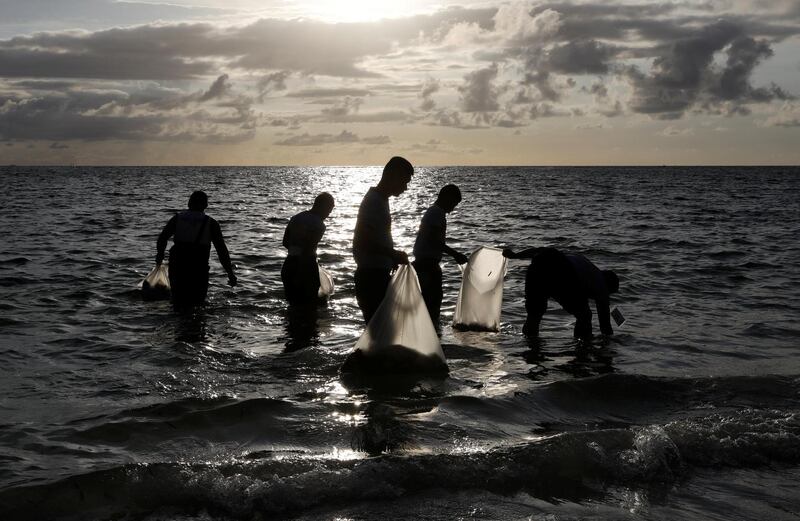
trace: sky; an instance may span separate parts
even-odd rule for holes
[[[557,2],[464,0],[454,3],[425,0],[172,0],[168,3],[106,0],[0,0],[0,164],[163,165],[380,165],[393,155],[402,155],[419,165],[603,165],[800,164],[800,0],[690,0],[667,2],[586,0]]]

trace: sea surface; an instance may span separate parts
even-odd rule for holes
[[[450,245],[466,254],[482,245],[518,248],[547,245],[582,254],[619,274],[622,288],[613,300],[628,320],[610,337],[579,346],[572,338],[573,318],[552,301],[538,343],[523,339],[525,261],[509,261],[499,333],[457,332],[450,325],[460,280],[457,264],[445,261],[442,344],[451,372],[445,379],[378,378],[347,381],[338,371],[364,329],[354,296],[351,242],[358,205],[367,188],[377,183],[381,168],[5,168],[0,169],[0,456],[0,519],[234,520],[515,519],[800,520],[800,168],[481,168],[418,168],[407,192],[391,201],[395,242],[410,253],[420,217],[446,182],[460,185],[464,199],[448,220]],[[210,194],[209,214],[219,221],[237,269],[239,286],[231,289],[212,251],[209,300],[206,309],[190,316],[173,313],[169,303],[144,301],[137,286],[154,264],[157,233],[197,188]],[[332,192],[337,204],[319,248],[321,262],[332,272],[337,289],[328,305],[311,317],[288,312],[281,295],[282,233],[289,217],[307,207],[320,191]]]

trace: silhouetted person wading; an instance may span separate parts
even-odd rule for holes
[[[443,295],[442,284],[442,271],[440,265],[443,253],[447,253],[459,264],[465,264],[469,261],[466,256],[456,251],[445,244],[446,236],[447,215],[454,210],[461,200],[461,193],[457,185],[449,184],[441,189],[435,203],[423,215],[414,245],[413,252],[415,259],[413,264],[418,276],[423,298],[434,325],[438,323]]]
[[[320,286],[319,270],[317,260],[317,247],[326,229],[324,221],[330,214],[334,206],[334,199],[329,193],[323,192],[317,196],[311,209],[300,213],[291,218],[286,228],[282,244],[288,250],[288,254],[282,266],[281,275],[286,298],[291,305],[303,305],[316,304],[319,299],[318,294]]]
[[[389,197],[401,195],[407,188],[413,174],[413,167],[410,162],[401,157],[392,157],[385,166],[378,185],[369,189],[360,204],[353,240],[353,252],[357,267],[355,274],[355,285],[356,299],[367,324],[370,320],[382,301],[389,283],[392,269],[399,264],[408,264],[408,258],[404,251],[395,250],[391,232],[391,219],[389,203]]]
[[[208,287],[210,246],[213,243],[220,261],[228,276],[229,286],[235,286],[237,281],[219,224],[215,220],[204,213],[207,206],[207,195],[201,191],[194,191],[189,198],[188,210],[179,212],[168,221],[158,238],[156,264],[162,263],[169,238],[174,236],[174,243],[169,252],[169,275],[173,305],[177,311],[204,304]]]
[[[522,332],[529,337],[538,337],[540,322],[547,308],[548,298],[553,298],[568,312],[576,317],[574,332],[575,338],[590,339],[592,335],[592,313],[589,306],[589,299],[594,299],[602,335],[612,335],[613,331],[610,321],[609,301],[610,295],[617,292],[619,288],[618,276],[612,270],[600,270],[584,256],[575,254],[565,254],[554,248],[531,248],[517,253],[507,249],[502,253],[507,257],[514,259],[532,259],[526,274],[525,291],[525,304],[528,317]]]

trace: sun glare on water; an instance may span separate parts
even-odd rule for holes
[[[360,22],[373,21],[382,19],[403,17],[419,13],[423,3],[421,0],[388,1],[378,0],[313,0],[304,4],[309,16],[332,22]]]

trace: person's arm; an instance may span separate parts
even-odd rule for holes
[[[463,254],[457,251],[450,247],[445,244],[443,247],[443,252],[449,255],[459,264],[465,264],[468,262],[468,258]]]
[[[283,237],[282,241],[282,245],[288,250],[289,246],[289,235],[290,237],[289,228],[290,228],[288,224],[287,223]]]
[[[167,244],[170,237],[175,234],[176,226],[177,216],[173,216],[168,222],[162,230],[157,241],[157,247],[156,264],[160,265],[163,261]]]
[[[223,238],[220,226],[215,220],[211,220],[211,238],[218,256],[220,262],[228,275],[228,284],[233,287],[237,284],[237,278],[234,273],[232,264],[230,258],[229,252]]]
[[[506,258],[517,259],[531,259],[537,255],[543,248],[533,247],[535,248],[529,248],[516,253],[511,250],[507,248],[503,250],[503,254]]]
[[[613,334],[613,330],[610,319],[610,303],[608,297],[604,298],[599,298],[595,300],[596,307],[601,333],[609,336]]]

